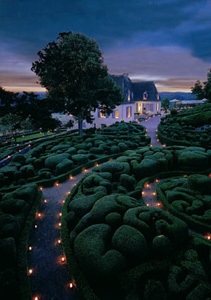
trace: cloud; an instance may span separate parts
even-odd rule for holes
[[[129,73],[130,78],[135,81],[148,80],[152,80],[159,84],[159,90],[162,91],[169,87],[170,83],[172,89],[176,88],[179,89],[179,82],[181,85],[181,89],[190,90],[197,79],[204,81],[206,80],[206,75],[210,65],[198,58],[192,56],[190,51],[179,47],[167,47],[144,47],[127,49],[123,51],[122,49],[111,52],[105,52],[105,62],[109,69],[109,73],[118,75],[125,73]],[[180,80],[181,76],[183,80]]]
[[[31,63],[38,58],[37,53],[49,42],[55,40],[59,32],[68,31],[80,32],[96,40],[105,54],[105,61],[113,73],[119,74],[125,72],[129,73],[136,78],[151,78],[158,81],[181,76],[198,79],[205,78],[211,59],[211,25],[210,21],[211,9],[211,0],[140,0],[116,0],[112,1],[104,0],[41,0],[37,1],[27,0],[0,0],[0,65],[5,74],[0,74],[0,83],[5,82],[6,74],[10,74],[14,80],[21,74],[27,77],[18,77],[23,79],[28,77],[35,76],[31,72]],[[20,86],[25,84],[17,81]]]

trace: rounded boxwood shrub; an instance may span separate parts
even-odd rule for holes
[[[73,162],[77,164],[78,165],[82,165],[88,162],[88,155],[82,154],[75,154],[77,155],[72,155],[72,158]]]
[[[210,194],[211,192],[211,178],[205,175],[197,174],[193,174],[188,177],[188,181],[189,187],[195,191],[199,191],[202,194]]]
[[[147,246],[146,241],[144,236],[141,232],[134,228],[128,225],[123,225],[117,229],[114,234],[112,238],[112,247],[121,253],[129,259],[135,259],[139,261],[143,261],[146,259],[147,255]]]
[[[105,224],[95,224],[90,226],[77,235],[74,244],[74,250],[75,256],[81,268],[86,275],[92,278],[104,277],[112,277],[121,272],[125,268],[126,262],[124,257],[119,251],[111,249],[107,251],[106,246],[106,241],[111,233],[111,229],[109,225]]]
[[[129,191],[133,190],[135,185],[136,181],[134,177],[126,174],[121,174],[120,177],[120,185],[121,185],[127,189]]]
[[[17,154],[12,157],[12,162],[17,162],[23,164],[24,164],[24,163],[26,159],[24,155],[20,154]]]
[[[51,170],[55,169],[57,164],[61,163],[64,159],[67,159],[71,156],[67,153],[62,153],[64,154],[58,154],[51,156],[47,158],[46,157],[45,163],[45,167],[50,168]]]
[[[65,159],[61,162],[57,164],[55,173],[56,175],[56,176],[67,172],[70,171],[73,165],[73,161],[70,160],[66,158],[67,159]]]

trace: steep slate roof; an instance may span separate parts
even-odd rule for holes
[[[114,80],[118,87],[119,85],[120,89],[121,87],[122,93],[125,97],[125,101],[122,103],[128,103],[127,96],[128,98],[128,89],[131,93],[132,91],[132,83],[130,79],[127,75],[123,74],[124,75],[110,75],[113,80]],[[131,98],[130,102],[133,102],[132,96],[131,94]]]
[[[125,99],[123,103],[129,103],[137,101],[144,100],[142,95],[146,92],[148,96],[146,100],[149,101],[160,101],[157,99],[158,93],[156,87],[153,81],[138,82],[132,83],[127,73],[122,75],[110,75],[117,85],[117,86],[121,87],[122,93],[125,97]],[[130,91],[130,101],[127,100],[128,96],[128,91]]]
[[[136,101],[143,100],[143,96],[144,92],[147,92],[148,96],[146,100],[149,101],[159,101],[157,98],[158,93],[155,85],[153,81],[148,81],[144,82],[138,82],[132,83],[133,88],[134,100]]]

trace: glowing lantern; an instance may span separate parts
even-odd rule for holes
[[[60,244],[61,244],[61,239],[58,239],[57,243]]]
[[[60,223],[58,223],[58,225],[60,228],[62,224]]]
[[[157,183],[160,181],[157,179],[154,181]]]
[[[62,213],[59,213],[59,217],[63,216],[62,215]]]
[[[156,192],[153,192],[152,195],[155,196],[156,196]]]
[[[29,249],[30,252],[32,249],[32,247],[30,245],[28,249]]]
[[[37,228],[37,225],[33,226],[36,228]]]
[[[30,275],[33,273],[33,269],[29,269],[28,272],[29,276]]]
[[[146,192],[142,191],[142,195],[145,195],[145,193]]]

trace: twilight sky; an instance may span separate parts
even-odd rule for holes
[[[211,66],[211,0],[96,0],[0,0],[0,85],[8,90],[19,91],[44,91],[37,82],[38,79],[31,70],[32,62],[38,58],[37,53],[49,42],[55,40],[60,32],[67,31],[80,32],[97,41],[104,56],[104,60],[111,74],[119,74],[128,73],[131,80],[154,80],[159,91],[189,91],[197,79],[205,82],[207,73]]]

